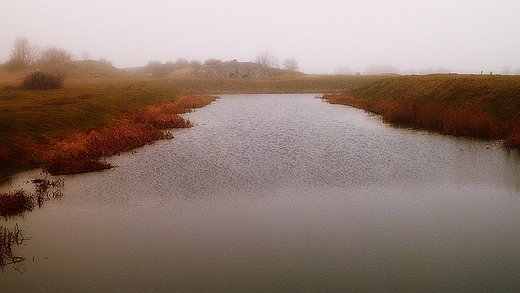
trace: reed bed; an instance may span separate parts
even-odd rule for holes
[[[205,106],[216,99],[211,96],[186,96],[173,103],[149,106],[132,112],[116,120],[111,124],[103,128],[85,133],[76,133],[64,139],[53,141],[43,153],[44,170],[53,175],[74,174],[102,170],[113,167],[101,158],[115,155],[153,142],[157,140],[173,138],[171,133],[164,130],[174,128],[184,128],[192,126],[190,122],[177,114],[189,112],[192,108]]]
[[[45,201],[51,198],[61,197],[62,193],[58,190],[50,191],[50,187],[63,186],[63,180],[58,180],[52,181],[45,179],[36,179],[32,181],[35,185],[35,194],[31,194],[24,190],[19,190],[12,192],[4,193],[0,193],[0,217],[7,219],[23,214],[25,212],[34,210],[35,203],[41,206],[41,204]]]
[[[11,217],[19,215],[27,211],[32,211],[34,207],[34,200],[32,195],[23,190],[19,190],[9,193],[4,193],[0,194],[0,217],[7,219]]]

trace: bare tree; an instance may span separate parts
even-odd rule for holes
[[[223,63],[222,60],[213,58],[209,59],[207,59],[204,63],[204,65],[215,65]]]
[[[190,66],[194,68],[200,67],[202,64],[203,63],[199,60],[191,60],[190,62]]]
[[[285,70],[296,71],[299,69],[299,65],[295,58],[288,58],[287,60],[286,58],[283,64],[283,67]]]
[[[100,63],[103,64],[107,65],[112,66],[112,61],[109,60],[103,57],[102,56],[99,60]]]
[[[30,66],[34,64],[38,56],[38,48],[30,44],[26,38],[18,38],[15,42],[11,54],[10,59],[7,63],[8,69],[12,71],[20,70]]]
[[[266,50],[257,55],[255,62],[256,62],[268,68],[277,68],[278,66],[278,61],[276,57],[268,50]]]
[[[90,53],[87,51],[82,51],[82,59],[85,61],[92,60]]]
[[[73,58],[72,54],[63,49],[55,47],[49,47],[41,52],[40,57],[38,61],[41,65],[65,65],[71,62]]]
[[[157,78],[161,78],[166,76],[172,71],[171,66],[167,65],[169,64],[164,64],[159,61],[149,61],[146,67],[147,73],[149,73],[152,77]]]
[[[179,67],[180,68],[185,68],[190,67],[190,62],[185,58],[176,58],[178,59],[174,62],[175,66]]]

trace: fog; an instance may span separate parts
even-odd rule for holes
[[[149,61],[174,61],[178,58],[203,61],[210,58],[225,60],[253,61],[259,53],[268,49],[282,63],[285,58],[296,58],[302,72],[319,74],[369,72],[371,68],[390,68],[401,73],[423,73],[434,71],[466,73],[492,72],[501,73],[507,65],[513,74],[520,66],[520,0],[423,0],[286,0],[282,1],[260,0],[135,0],[131,1],[115,0],[45,0],[0,0],[0,62],[8,61],[15,38],[24,37],[38,47],[55,46],[68,50],[80,60],[84,51],[94,59],[105,58],[119,68],[143,66]]]

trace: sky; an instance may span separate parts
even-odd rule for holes
[[[270,0],[7,0],[0,0],[0,62],[8,61],[15,39],[23,37],[39,47],[56,46],[67,50],[81,60],[84,51],[94,59],[104,58],[120,68],[144,66],[151,60],[163,62],[174,61],[178,58],[204,61],[211,58],[224,60],[254,61],[257,55],[267,50],[281,63],[288,58],[296,58],[301,72],[315,74],[331,74],[337,72],[364,72],[370,67],[386,66],[398,69],[402,74],[441,69],[456,73],[503,72],[506,65],[514,72],[520,69],[520,0]]]

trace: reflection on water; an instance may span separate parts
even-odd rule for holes
[[[24,275],[7,271],[0,276],[2,288],[10,292],[38,291],[53,292],[132,291],[293,292],[426,292],[516,292],[520,287],[520,213],[520,161],[516,152],[506,152],[495,143],[449,137],[404,129],[396,129],[380,123],[378,118],[356,109],[326,103],[309,95],[229,95],[189,115],[196,127],[174,131],[175,139],[157,143],[109,160],[119,168],[94,173],[62,177],[66,183],[61,189],[66,196],[18,219],[31,243],[18,247],[16,252],[29,258]],[[38,177],[30,172],[13,179],[9,185],[0,188],[15,190],[23,185],[23,179]]]

